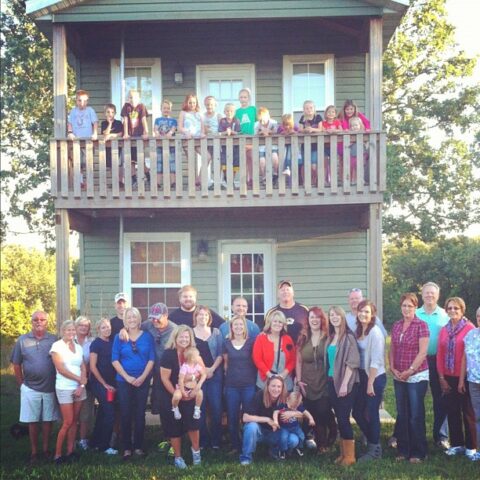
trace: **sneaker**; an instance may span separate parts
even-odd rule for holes
[[[174,464],[176,468],[182,469],[186,469],[187,467],[187,466],[183,458],[181,457],[175,457]]]
[[[304,453],[302,449],[297,447],[297,448],[294,449],[294,450],[297,454],[299,457],[303,457],[304,455]]]
[[[81,440],[77,442],[77,446],[81,449],[84,450],[88,450],[88,440],[86,439],[81,439]]]
[[[199,419],[201,416],[201,411],[200,407],[196,406],[194,408],[193,418],[195,419]]]
[[[224,180],[222,180],[221,183],[221,190],[227,190],[227,182]]]
[[[388,439],[388,447],[395,449],[397,448],[397,441],[396,437],[393,436]]]
[[[470,459],[477,453],[476,449],[465,449],[465,456],[466,456]]]
[[[444,450],[448,450],[450,448],[450,444],[448,439],[446,438],[442,438],[436,442],[436,445]]]
[[[456,447],[452,447],[445,451],[445,452],[448,456],[452,456],[464,454],[465,452],[465,447],[461,446],[454,446]]]
[[[53,460],[56,466],[59,466],[64,464],[67,463],[65,457],[63,456],[59,456],[61,457],[54,458],[54,460]]]
[[[247,466],[251,464],[252,462],[249,460],[241,460],[240,465],[245,466]]]
[[[317,445],[314,439],[315,438],[307,438],[305,442],[306,447],[309,449],[316,449],[317,447]]]
[[[112,448],[109,448],[105,450],[104,453],[108,455],[116,455],[118,454],[118,450],[116,450]]]
[[[182,417],[181,412],[180,412],[178,407],[174,407],[173,406],[172,411],[176,420],[180,420]]]
[[[477,451],[477,452],[470,456],[467,457],[472,461],[480,461],[480,452]]]
[[[282,173],[282,174],[286,176],[290,176],[291,175],[291,171],[289,167],[287,167],[289,166],[285,167]]]
[[[196,451],[192,448],[191,451],[192,451],[192,455],[193,465],[196,466],[201,464],[201,454],[200,450]]]

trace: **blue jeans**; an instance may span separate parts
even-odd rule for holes
[[[266,443],[269,447],[271,454],[277,455],[279,450],[280,435],[280,431],[273,432],[272,430],[255,422],[249,422],[244,425],[243,434],[242,452],[240,456],[240,461],[251,462],[253,458],[253,454],[256,449],[257,443]],[[298,437],[294,435],[289,435],[287,445],[287,449],[295,448],[298,444]]]
[[[337,420],[340,437],[345,440],[351,440],[354,438],[353,431],[350,421],[350,415],[357,396],[358,387],[358,383],[354,384],[350,393],[343,397],[338,397],[334,387],[333,380],[329,377],[328,384],[328,390],[330,401],[333,407]]]
[[[123,381],[119,381],[117,385],[117,390],[120,406],[121,419],[122,441],[122,446],[124,450],[132,450],[132,421],[134,422],[133,443],[133,449],[142,449],[143,445],[145,425],[145,413],[150,382],[150,379],[146,379],[140,387],[136,387]]]
[[[433,439],[435,443],[443,439],[448,439],[449,435],[448,428],[448,424],[446,421],[447,415],[445,401],[441,390],[436,363],[436,355],[427,356],[429,371],[429,382],[433,403]]]
[[[109,448],[113,429],[115,413],[115,402],[108,402],[106,395],[107,390],[99,382],[93,381],[91,384],[92,391],[96,398],[99,404],[94,429],[91,438],[91,445],[97,447],[103,451]]]
[[[423,381],[415,383],[400,382],[394,379],[394,385],[397,410],[397,416],[396,431],[398,451],[401,455],[408,457],[425,458],[427,451],[424,398],[428,387],[428,381]]]
[[[204,382],[202,388],[204,397],[201,408],[202,413],[200,420],[200,444],[203,448],[207,446],[218,447],[221,445],[221,421],[223,409],[222,406],[222,378],[212,377]],[[210,416],[210,428],[208,428],[206,420],[207,416],[207,404]]]
[[[353,408],[353,416],[359,427],[369,443],[376,444],[380,443],[380,423],[379,408],[383,398],[383,394],[386,383],[386,373],[382,374],[376,377],[373,386],[375,395],[372,397],[367,394],[367,389],[368,377],[365,370],[359,369],[360,381],[359,390],[355,404]]]
[[[230,436],[230,440],[233,448],[240,450],[239,422],[240,418],[240,407],[245,408],[251,401],[255,394],[255,385],[243,387],[225,387],[226,410],[227,410],[228,427]]]
[[[305,438],[305,434],[302,429],[301,425],[297,422],[295,425],[291,426],[283,425],[280,429],[280,441],[279,448],[281,452],[286,452],[289,448],[289,443],[292,444],[294,439],[290,440],[292,436],[298,437],[297,447],[302,448],[304,444]]]
[[[477,440],[477,447],[480,448],[480,383],[468,382],[468,385],[471,402],[475,415],[475,420]]]

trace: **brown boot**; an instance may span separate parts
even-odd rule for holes
[[[340,447],[340,455],[335,459],[334,463],[336,464],[340,464],[343,462],[344,456],[344,450],[343,439],[340,439],[339,445]]]
[[[352,465],[356,463],[355,452],[355,441],[353,440],[344,440],[342,439],[343,446],[343,450],[344,454],[343,459],[340,463],[340,465],[345,466],[347,466]]]

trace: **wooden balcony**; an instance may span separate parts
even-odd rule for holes
[[[386,186],[386,141],[384,132],[369,132],[361,134],[333,134],[278,136],[267,137],[241,136],[236,138],[212,137],[197,139],[138,139],[105,141],[101,138],[95,141],[82,139],[71,141],[61,137],[50,141],[51,174],[51,192],[57,208],[92,210],[107,209],[208,208],[235,207],[354,204],[380,203]],[[161,184],[157,185],[157,147],[162,147],[163,177]],[[291,151],[291,176],[282,175],[283,163],[287,149]],[[176,179],[173,185],[169,167],[169,149],[175,153]],[[260,171],[262,161],[259,153],[265,147],[265,176]],[[252,180],[247,183],[248,159],[251,153]],[[278,151],[279,171],[277,176],[274,165],[275,151]],[[317,168],[312,167],[312,155],[316,149],[318,157]],[[124,166],[124,184],[120,183],[122,158]],[[222,174],[222,149],[226,165]],[[351,145],[356,145],[356,158],[352,154]],[[298,158],[303,158],[303,166],[299,164]],[[356,172],[350,166],[356,162]],[[136,164],[131,160],[136,153]],[[234,156],[238,165],[234,167]],[[326,155],[329,146],[330,156]]]

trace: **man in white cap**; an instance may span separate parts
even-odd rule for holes
[[[111,327],[111,332],[110,339],[113,340],[116,334],[120,333],[120,330],[124,328],[124,322],[123,324],[125,310],[128,306],[128,298],[127,294],[123,292],[120,292],[115,295],[114,299],[115,303],[116,316],[110,319]]]

